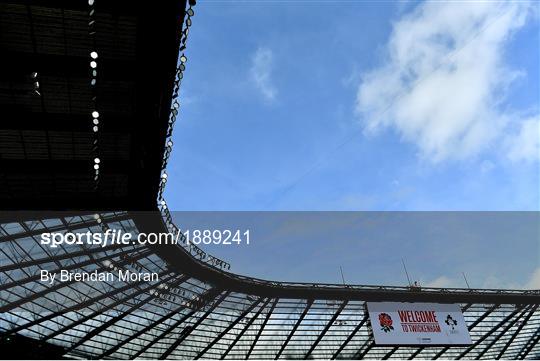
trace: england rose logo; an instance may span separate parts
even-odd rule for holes
[[[380,313],[378,317],[381,328],[384,332],[389,332],[395,329],[393,327],[392,325],[393,323],[391,316],[386,313]]]

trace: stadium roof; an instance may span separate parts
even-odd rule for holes
[[[539,291],[517,291],[450,289],[413,289],[405,287],[353,286],[269,282],[231,274],[193,259],[186,249],[178,247],[175,252],[192,261],[187,264],[180,262],[168,262],[160,251],[139,245],[99,247],[63,246],[53,251],[39,243],[40,232],[60,230],[98,232],[103,225],[135,233],[149,224],[138,224],[140,216],[123,213],[101,214],[99,223],[93,214],[5,223],[0,229],[0,239],[2,243],[1,325],[5,337],[24,336],[58,346],[58,353],[87,358],[264,358],[461,358],[537,358],[540,351],[540,313],[538,309]],[[374,344],[365,304],[367,300],[434,301],[459,303],[474,342],[471,347],[382,347]],[[45,269],[54,272],[62,269],[104,270],[110,268],[159,273],[159,282],[66,282],[47,287],[39,279],[39,269]]]
[[[63,212],[3,212],[0,228],[0,341],[4,355],[13,357],[160,358],[532,358],[540,358],[540,291],[452,289],[286,283],[255,279],[224,271],[223,262],[191,246],[95,245],[75,244],[49,248],[39,242],[41,232],[124,230],[135,233],[175,230],[166,206],[155,203],[162,195],[161,171],[166,161],[173,94],[177,93],[178,55],[185,43],[185,1],[136,2],[90,0],[86,3],[48,0],[44,1],[5,1],[0,4],[0,42],[7,63],[1,70],[3,120],[0,124],[0,200],[3,209],[32,210],[55,209]],[[469,347],[379,346],[374,343],[365,301],[439,302],[460,304],[474,344]],[[89,282],[69,281],[52,285],[39,281],[39,270],[55,272],[63,269],[91,271],[109,269],[156,272],[160,280],[128,282]],[[98,119],[98,132],[94,131],[94,119]],[[142,214],[134,210],[154,211]],[[99,117],[91,116],[98,109]]]
[[[152,4],[136,1],[92,1],[92,7],[85,1],[25,1],[4,1],[0,3],[0,43],[2,54],[0,105],[3,111],[0,126],[0,197],[3,209],[152,209],[155,205],[171,99],[186,1],[160,1]],[[101,157],[100,181],[96,192],[92,166],[94,155]],[[99,109],[99,131],[94,135],[91,113]],[[90,68],[92,51],[97,51],[96,68]],[[92,71],[96,71],[96,85],[91,85]],[[93,142],[98,139],[97,150]]]

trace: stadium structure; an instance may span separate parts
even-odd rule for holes
[[[188,244],[150,246],[137,244],[105,246],[65,245],[50,249],[39,242],[39,235],[44,232],[122,230],[132,232],[164,232],[176,229],[163,196],[167,161],[173,145],[170,137],[179,109],[179,86],[188,61],[185,53],[189,29],[194,18],[194,3],[180,0],[148,2],[89,0],[8,0],[0,3],[1,88],[0,155],[0,202],[2,210],[0,222],[0,358],[73,358],[132,359],[136,358],[303,359],[410,359],[414,358],[477,359],[540,359],[540,290],[454,289],[271,282],[231,273],[229,264]],[[467,346],[397,345],[376,345],[365,304],[371,301],[420,302],[459,304],[473,343]],[[160,281],[114,282],[91,282],[69,281],[50,285],[38,280],[40,270],[144,270],[159,274]]]

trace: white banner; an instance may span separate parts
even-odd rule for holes
[[[415,303],[385,302],[368,302],[367,306],[376,344],[381,345],[471,345],[471,339],[459,305],[455,304]]]

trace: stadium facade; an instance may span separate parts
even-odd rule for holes
[[[0,3],[0,43],[3,50],[0,137],[0,192],[2,212],[0,222],[0,341],[3,358],[59,358],[63,357],[127,359],[140,358],[322,359],[401,358],[531,359],[540,358],[540,291],[367,286],[273,282],[230,273],[228,264],[185,242],[175,245],[112,244],[108,245],[64,244],[54,248],[43,246],[39,236],[45,232],[102,232],[120,230],[134,234],[141,232],[169,232],[177,230],[163,197],[167,160],[173,146],[170,138],[179,107],[179,86],[188,61],[184,53],[195,5],[180,1],[140,2],[90,0],[86,2],[56,0],[34,1],[10,1]],[[460,305],[472,342],[468,346],[384,345],[376,344],[366,302],[419,302]],[[71,279],[49,284],[40,280],[42,269],[54,273],[62,271],[153,273],[157,278],[94,281]]]

